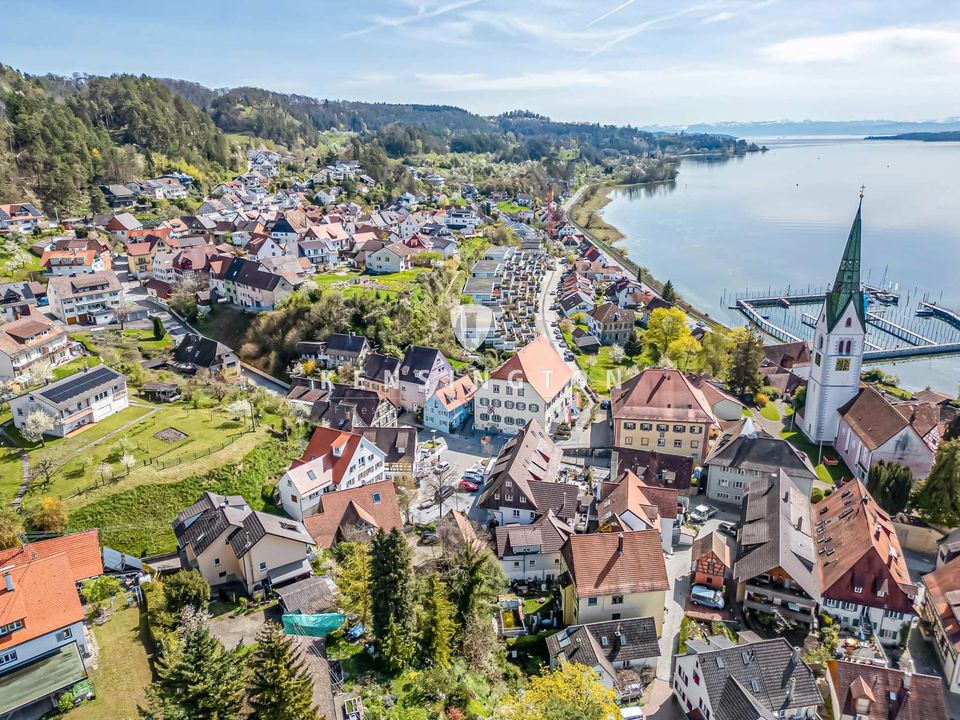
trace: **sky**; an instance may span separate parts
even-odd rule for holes
[[[7,0],[2,17],[7,28],[28,27],[30,32],[2,32],[0,62],[30,73],[141,73],[192,80],[211,87],[251,86],[324,98],[452,104],[486,115],[524,108],[558,119],[637,125],[682,125],[703,122],[791,119],[839,120],[850,119],[929,120],[960,116],[960,1],[951,0],[361,0],[186,2],[179,0],[142,4],[109,0]]]

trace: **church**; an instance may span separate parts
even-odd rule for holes
[[[930,470],[940,438],[939,413],[927,401],[890,401],[871,386],[861,386],[860,375],[866,340],[867,295],[861,284],[861,203],[853,222],[833,286],[828,292],[817,320],[811,348],[811,361],[803,416],[798,425],[811,442],[833,446],[853,474],[864,482],[868,481],[870,466],[881,460],[907,465],[917,479],[925,477]]]

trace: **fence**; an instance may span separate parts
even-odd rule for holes
[[[245,433],[241,432],[230,436],[221,443],[193,453],[162,461],[159,457],[141,459],[136,466],[151,466],[159,470],[165,469],[187,462],[199,459],[224,449]],[[60,495],[61,500],[79,496],[100,488],[115,484],[128,475],[129,471],[123,475],[115,476],[108,478],[102,478],[93,484],[79,489],[69,495]]]

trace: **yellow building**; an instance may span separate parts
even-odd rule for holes
[[[679,370],[650,368],[644,371],[620,387],[611,389],[611,398],[615,446],[693,457],[702,462],[707,455],[712,431],[717,425],[711,406],[703,394]]]
[[[658,637],[661,633],[666,594],[670,590],[661,543],[660,531],[654,529],[620,533],[605,533],[571,536],[561,550],[562,564],[571,581],[563,587],[561,597],[564,624],[571,625],[630,618],[649,617],[654,618]]]

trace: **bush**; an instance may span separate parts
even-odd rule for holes
[[[755,405],[759,408],[763,408],[768,404],[770,400],[770,396],[763,392],[759,392],[754,395],[753,401]]]
[[[69,691],[62,694],[57,701],[57,707],[56,709],[58,714],[65,714],[73,709],[75,700],[74,695]]]
[[[823,500],[824,496],[824,491],[819,488],[814,488],[811,492],[811,503],[816,504]]]

